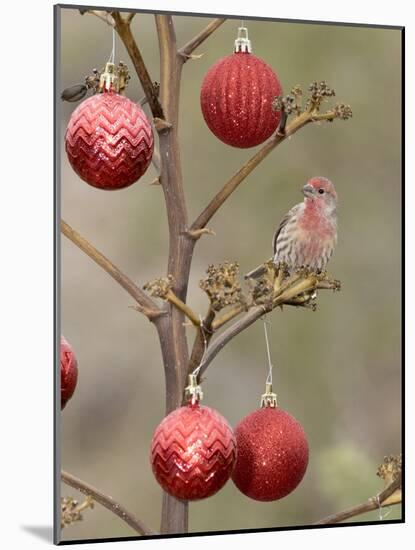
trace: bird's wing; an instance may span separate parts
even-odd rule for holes
[[[302,207],[303,203],[299,203],[290,209],[281,220],[280,224],[273,237],[272,243],[274,255],[276,254],[277,240],[280,234],[283,229],[292,218],[297,215],[299,211]]]

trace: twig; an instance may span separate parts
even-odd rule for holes
[[[370,498],[366,501],[353,507],[338,513],[331,515],[316,522],[315,525],[331,524],[338,523],[361,514],[378,509],[381,506],[389,506],[401,503],[402,499],[401,491],[398,490],[401,486],[401,475],[399,475],[396,480],[391,483],[380,493],[376,496]]]
[[[291,123],[287,125],[284,136],[275,134],[260,150],[239,169],[237,173],[232,176],[193,223],[190,229],[191,231],[198,230],[204,227],[227,199],[244,180],[260,163],[274,149],[282,142],[301,128],[312,121],[311,113],[304,113],[294,118]]]
[[[171,290],[166,293],[165,299],[168,301],[181,311],[191,322],[195,326],[200,327],[200,320],[190,307],[177,297]]]
[[[64,483],[78,490],[86,495],[92,496],[94,500],[115,514],[119,517],[137,532],[142,535],[151,535],[158,534],[149,528],[140,520],[122,506],[111,497],[102,493],[99,490],[67,472],[62,470],[61,474],[61,478]]]
[[[241,319],[237,321],[217,337],[208,348],[204,358],[199,372],[200,376],[203,374],[209,365],[225,345],[238,334],[250,326],[262,316],[266,313],[267,309],[263,306],[255,306],[246,313]]]
[[[112,16],[115,22],[115,28],[124,44],[129,54],[139,78],[153,115],[156,118],[164,119],[163,110],[154,86],[146,67],[139,49],[130,28],[130,24],[131,20],[123,18],[119,12],[112,12]]]
[[[152,163],[157,172],[160,173],[160,165],[161,167],[160,160],[160,155],[159,150],[155,147],[153,151],[152,159]]]
[[[224,18],[217,18],[211,22],[197,35],[178,50],[178,54],[183,57],[185,63],[191,56],[192,52],[214,32],[217,28],[223,24],[227,20]]]
[[[293,279],[288,285],[282,293],[278,293],[269,303],[256,306],[253,307],[238,320],[220,334],[216,338],[208,348],[201,364],[200,373],[201,376],[215,357],[227,343],[241,332],[250,326],[267,312],[284,303],[291,300],[303,292],[315,289],[318,282],[316,278],[312,276],[305,279],[301,279],[297,282]],[[213,329],[217,328],[231,319],[241,313],[241,307],[237,306],[231,310],[232,312],[231,316],[225,314],[221,320],[218,320],[211,325]]]
[[[212,323],[215,317],[215,311],[210,307],[205,317],[199,325],[199,329],[194,341],[194,342],[188,368],[188,374],[191,374],[199,365],[205,352],[205,346],[209,344],[213,334]]]
[[[138,305],[136,309],[148,317],[149,321],[153,321],[164,313],[150,297],[148,296],[117,267],[83,237],[62,219],[61,224],[61,232],[76,245],[110,275],[115,280],[134,298]]]
[[[188,230],[183,233],[188,236],[195,240],[197,240],[203,235],[208,235],[215,236],[216,234],[212,229],[206,227],[196,230]]]
[[[85,14],[85,13],[93,15],[97,17],[103,21],[107,24],[112,27],[116,27],[113,19],[109,13],[105,11],[93,10],[79,10],[81,13],[81,15]]]

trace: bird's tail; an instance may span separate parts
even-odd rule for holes
[[[261,265],[257,267],[253,270],[246,274],[245,274],[244,278],[247,279],[257,279],[264,275],[266,273],[267,269],[266,264],[261,264]],[[272,261],[271,259],[268,261]]]

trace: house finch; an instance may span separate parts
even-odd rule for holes
[[[304,196],[304,201],[292,207],[283,218],[273,238],[273,249],[274,253],[273,260],[275,264],[285,263],[290,273],[304,267],[314,272],[324,271],[332,253],[337,240],[337,194],[331,181],[323,177],[314,177],[307,182],[302,189]],[[246,278],[257,278],[265,272],[265,267],[261,266],[248,274]]]

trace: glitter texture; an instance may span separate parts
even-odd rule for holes
[[[266,407],[253,412],[244,418],[235,429],[238,455],[232,478],[235,484],[242,493],[255,500],[264,501],[270,501],[277,500],[287,495],[296,488],[304,476],[308,462],[308,444],[303,428],[290,414],[279,408]]]
[[[64,337],[61,336],[60,352],[61,372],[61,410],[63,410],[67,402],[73,395],[77,383],[78,371],[78,366],[76,357],[71,347]]]
[[[236,444],[233,430],[225,419],[218,412],[210,408],[197,404],[180,407],[165,417],[156,429],[152,440],[150,458],[154,475],[164,490],[177,498],[185,500],[196,500],[208,497],[220,490],[230,477],[236,458]]]
[[[152,128],[144,112],[139,105],[134,103],[126,97],[113,92],[105,92],[93,96],[82,102],[74,111],[69,121],[65,138],[65,146],[69,161],[76,173],[85,181],[92,186],[108,190],[124,188],[138,180],[145,172],[151,161],[154,145]]]
[[[282,87],[277,77],[269,65],[251,53],[239,52],[221,59],[208,71],[203,82],[201,90],[201,109],[206,122],[211,131],[223,142],[234,147],[243,148],[252,147],[262,143],[273,134],[279,124],[281,113],[273,111],[272,104],[275,97],[282,94]]]

